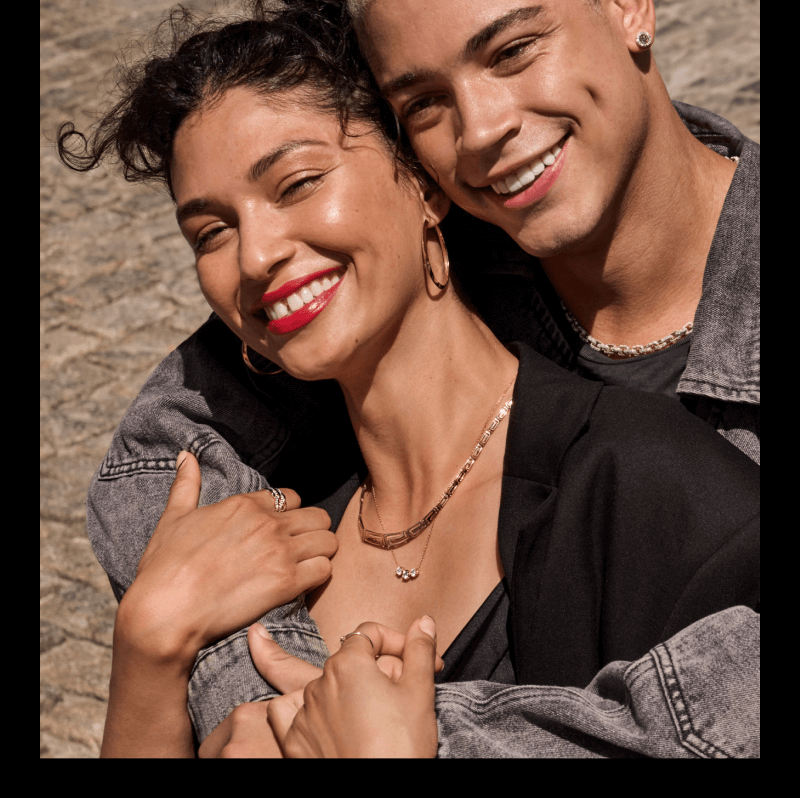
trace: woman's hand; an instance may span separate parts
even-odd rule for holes
[[[242,704],[236,707],[227,718],[211,732],[198,749],[198,758],[282,758],[282,752],[267,718],[267,710],[268,702],[263,701]]]
[[[133,639],[148,647],[148,656],[178,657],[191,665],[199,649],[257,620],[260,616],[324,582],[331,574],[330,559],[338,549],[327,512],[318,508],[300,508],[300,498],[294,491],[286,490],[287,510],[276,514],[272,495],[265,491],[234,496],[212,505],[197,508],[200,492],[200,466],[192,454],[182,453],[166,508],[140,562],[136,578],[120,604],[118,616],[129,640]]]
[[[376,649],[361,635],[348,638],[339,651],[328,659],[321,677],[314,679],[319,670],[285,653],[273,642],[260,636],[258,624],[250,628],[248,638],[254,662],[263,676],[287,694],[268,702],[267,716],[286,757],[436,757],[438,733],[434,708],[434,675],[444,664],[435,651],[435,626],[431,618],[425,616],[412,624],[405,636],[376,624],[361,624],[358,629],[370,638]]]

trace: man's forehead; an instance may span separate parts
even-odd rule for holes
[[[359,39],[378,80],[382,85],[390,82],[389,90],[396,90],[409,82],[412,73],[418,73],[446,59],[466,59],[473,55],[504,30],[520,22],[545,15],[554,0],[411,0],[372,0],[362,11],[358,21]]]

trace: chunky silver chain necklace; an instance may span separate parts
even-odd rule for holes
[[[578,322],[561,301],[561,306],[574,331],[578,333],[581,339],[594,349],[608,355],[614,355],[624,357],[633,357],[657,351],[669,346],[689,334],[694,326],[692,322],[662,338],[645,345],[639,345],[631,347],[623,345],[610,345],[602,343],[590,335]]]

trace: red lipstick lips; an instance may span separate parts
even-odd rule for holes
[[[342,275],[338,282],[320,294],[307,304],[287,316],[276,320],[270,320],[267,325],[267,329],[274,334],[281,335],[296,331],[310,323],[328,304],[333,298],[346,275]],[[297,291],[305,285],[334,272],[338,272],[341,267],[334,267],[305,276],[288,282],[275,291],[264,294],[259,305],[264,306],[286,298]]]
[[[270,304],[286,298],[297,291],[303,286],[333,272],[337,271],[342,267],[333,267],[328,269],[323,270],[289,281],[274,291],[266,293],[262,296],[259,305],[262,306]]]

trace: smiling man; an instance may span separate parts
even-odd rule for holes
[[[671,102],[651,54],[656,18],[651,0],[458,0],[350,0],[348,4],[362,47],[380,87],[399,118],[420,161],[454,201],[470,215],[454,211],[442,227],[474,302],[496,328],[524,338],[558,363],[591,379],[663,394],[680,401],[755,460],[760,460],[759,301],[759,148],[726,121],[707,111]]]

